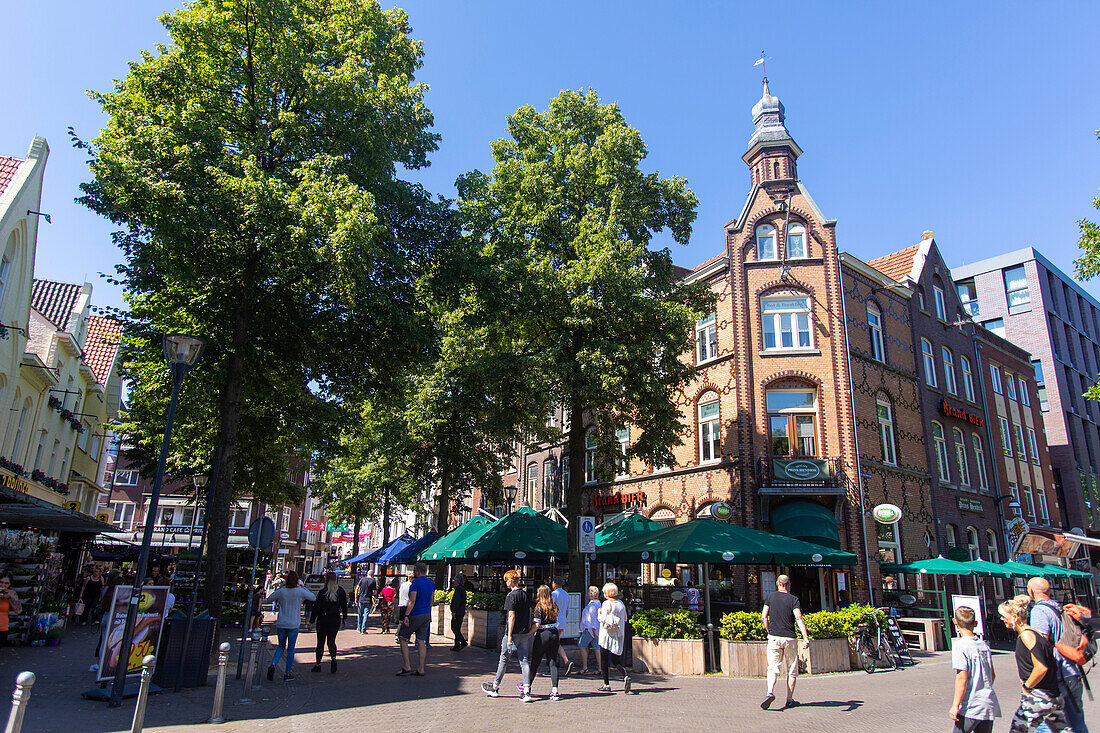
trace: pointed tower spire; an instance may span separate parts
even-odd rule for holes
[[[755,128],[743,158],[750,168],[754,185],[765,181],[797,178],[795,160],[803,153],[785,126],[785,110],[781,101],[770,92],[767,76],[763,80],[763,94],[752,110],[753,120]]]

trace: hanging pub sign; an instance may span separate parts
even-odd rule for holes
[[[1029,527],[1028,523],[1022,517],[1018,516],[1004,522],[1005,526],[1010,552],[1016,552],[1019,545],[1024,536],[1028,533]]]
[[[604,496],[596,495],[592,496],[592,507],[623,505],[634,504],[645,505],[647,501],[646,492],[639,491],[632,493],[625,493],[620,492]]]
[[[830,477],[830,470],[829,461],[822,459],[798,458],[800,459],[773,459],[774,477],[779,480],[802,481],[820,481]]]
[[[873,508],[872,515],[876,522],[883,524],[896,524],[902,517],[902,510],[894,504],[883,503],[878,505]]]
[[[984,427],[984,422],[982,416],[969,412],[964,409],[955,407],[949,404],[945,397],[941,402],[940,408],[943,415],[966,421],[978,427]]]

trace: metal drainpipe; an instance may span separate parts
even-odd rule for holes
[[[838,253],[838,273],[842,304],[844,342],[849,380],[849,395],[851,400],[853,439],[855,444],[857,483],[859,489],[860,505],[859,511],[862,536],[862,543],[864,547],[865,569],[869,596],[872,606],[874,603],[874,596],[872,586],[872,578],[870,568],[870,554],[866,530],[865,498],[859,459],[858,427],[856,420],[854,389],[846,303],[845,289],[843,283],[843,272]]]

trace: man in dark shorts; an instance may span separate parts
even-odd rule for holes
[[[799,599],[790,593],[790,578],[786,575],[779,575],[776,579],[777,591],[766,597],[762,612],[762,619],[767,635],[767,655],[768,661],[767,684],[767,695],[761,703],[761,708],[768,709],[775,699],[774,688],[779,676],[784,673],[787,677],[785,709],[799,704],[793,697],[798,671],[797,637],[796,626],[803,636],[802,648],[809,649],[808,633],[801,612]]]
[[[406,607],[406,613],[397,633],[401,649],[403,666],[396,676],[416,675],[424,677],[427,651],[427,643],[430,632],[431,611],[435,589],[434,584],[427,575],[427,566],[423,563],[417,563],[414,567],[414,578],[410,586],[408,603]],[[419,657],[417,670],[413,672],[409,652],[409,643],[415,633]]]

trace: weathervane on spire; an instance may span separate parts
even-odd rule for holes
[[[765,52],[761,51],[760,58],[754,62],[754,66],[762,66],[763,78],[762,82],[766,87],[767,83],[766,66],[766,61]]]

